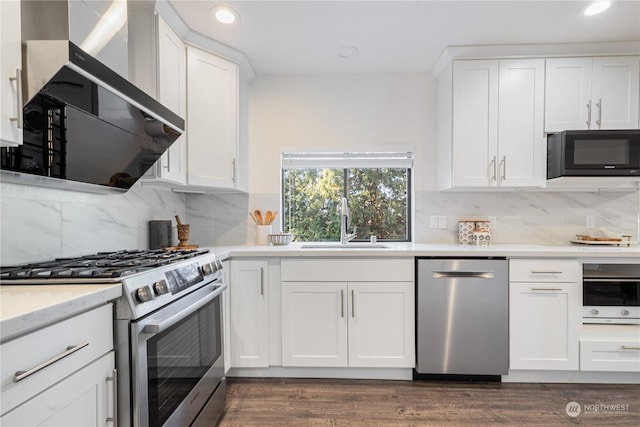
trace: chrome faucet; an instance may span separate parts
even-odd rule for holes
[[[341,214],[341,233],[340,240],[341,244],[346,244],[352,240],[356,237],[356,226],[353,227],[353,233],[349,234],[348,231],[350,224],[350,212],[347,200],[344,196],[342,199]]]

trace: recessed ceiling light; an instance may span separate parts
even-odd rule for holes
[[[611,5],[611,1],[607,0],[598,0],[590,3],[584,10],[584,15],[588,16],[592,16],[603,12],[608,9]]]
[[[239,20],[239,16],[238,12],[231,8],[227,6],[215,6],[211,9],[211,13],[215,18],[219,22],[225,24],[231,24],[238,20]]]
[[[343,46],[338,49],[338,55],[342,58],[349,58],[357,56],[359,54],[359,50],[356,47],[352,46]]]

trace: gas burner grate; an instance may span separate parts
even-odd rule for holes
[[[0,267],[0,280],[41,279],[78,279],[82,278],[91,279],[119,278],[153,269],[208,253],[207,248],[197,250],[172,250],[168,251],[156,250],[125,250],[110,252],[101,252],[86,256],[66,258],[59,258],[54,260],[9,267]]]

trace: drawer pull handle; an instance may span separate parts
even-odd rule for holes
[[[113,427],[118,427],[118,421],[117,417],[118,411],[118,394],[117,373],[117,369],[113,369],[112,376],[106,378],[106,382],[112,382],[113,390],[112,394],[113,402],[113,417],[107,417],[106,420],[107,423],[112,423]]]
[[[531,274],[543,274],[554,275],[558,275],[564,273],[561,271],[537,271],[533,270],[535,271],[531,271]]]
[[[534,287],[530,289],[533,291],[562,291],[562,288],[546,288]]]
[[[626,346],[622,346],[619,348],[623,351],[640,351],[640,347],[634,346],[635,347]]]
[[[69,346],[66,351],[39,365],[29,370],[25,371],[17,371],[14,376],[14,382],[18,382],[26,378],[57,362],[62,359],[67,357],[81,349],[89,345],[89,341],[75,346]]]

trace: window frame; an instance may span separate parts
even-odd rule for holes
[[[406,218],[405,231],[406,229],[405,239],[385,239],[377,238],[377,241],[388,243],[411,243],[413,240],[413,167],[388,167],[384,166],[376,167],[358,167],[354,166],[348,167],[343,167],[319,166],[315,168],[338,169],[342,169],[343,175],[342,197],[346,197],[349,201],[348,193],[349,187],[349,169],[374,169],[378,168],[395,169],[405,169],[406,171]],[[282,215],[280,217],[280,225],[282,230],[285,231],[285,219],[286,215],[285,206],[285,170],[293,168],[281,165],[280,170],[281,189],[280,190],[280,203]],[[352,242],[370,242],[370,237],[365,238],[355,238]]]

